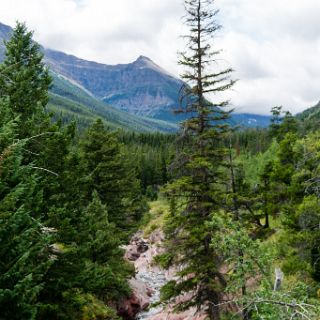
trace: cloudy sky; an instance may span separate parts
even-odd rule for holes
[[[216,40],[217,48],[223,48],[222,62],[235,68],[234,78],[240,79],[230,94],[234,106],[240,112],[267,114],[274,105],[283,105],[285,109],[295,113],[317,103],[320,99],[320,0],[216,0],[216,5],[220,10],[219,19],[223,28]],[[133,62],[140,55],[146,55],[172,73],[178,75],[181,71],[176,63],[178,50],[183,49],[183,41],[179,37],[183,32],[181,17],[183,13],[182,0],[0,0],[0,21],[12,26],[16,20],[25,21],[30,29],[35,30],[35,38],[44,46],[76,55],[83,58],[109,64]]]

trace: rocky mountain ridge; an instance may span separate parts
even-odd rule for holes
[[[174,116],[171,111],[177,104],[179,91],[183,83],[181,80],[175,78],[156,64],[150,59],[144,56],[140,56],[136,61],[128,64],[108,65],[84,60],[64,53],[49,49],[45,49],[45,59],[49,66],[56,72],[75,82],[93,94],[97,98],[118,109],[124,111],[137,115],[150,117],[162,120],[173,120]]]
[[[85,128],[98,118],[103,119],[106,125],[111,128],[119,128],[142,132],[150,132],[154,131],[167,132],[173,132],[177,130],[177,125],[159,120],[127,113],[112,107],[98,98],[80,83],[72,78],[67,73],[60,70],[75,70],[78,68],[86,72],[86,68],[93,69],[101,69],[101,65],[97,63],[88,61],[59,52],[41,47],[45,55],[45,61],[51,68],[50,72],[53,79],[53,84],[49,93],[50,98],[48,106],[48,110],[52,111],[66,122],[76,120],[79,128]],[[5,25],[0,23],[0,63],[3,59],[5,50],[4,41],[9,39],[12,31],[11,27]],[[89,81],[93,80],[88,77]],[[105,68],[103,64],[102,68]]]
[[[113,107],[118,110],[123,111],[135,116],[155,119],[175,124],[184,119],[183,115],[178,116],[173,113],[174,109],[179,105],[179,94],[183,81],[175,77],[159,66],[149,58],[145,56],[138,57],[134,62],[126,64],[110,65],[89,61],[58,51],[41,47],[45,56],[45,61],[57,77],[54,77],[54,81],[59,77],[63,77],[65,83],[69,81],[68,87],[74,86],[74,92],[80,89],[98,102],[93,104],[101,106],[102,101],[102,109]],[[231,121],[234,124],[239,124],[245,127],[266,127],[269,123],[270,116],[263,116],[248,114],[233,114]],[[0,39],[8,40],[12,31],[10,27],[0,23]],[[162,131],[172,131],[173,127],[162,122],[160,125],[156,124],[155,131],[163,127]],[[0,41],[0,62],[3,58],[4,48],[3,41]],[[72,94],[63,92],[62,96],[67,99]],[[91,104],[85,107],[90,111],[92,108]],[[125,112],[123,116],[125,119]]]

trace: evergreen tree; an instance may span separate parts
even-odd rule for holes
[[[132,267],[123,260],[124,253],[120,246],[120,242],[115,225],[109,222],[108,218],[108,214],[106,206],[102,204],[97,193],[95,191],[92,196],[92,200],[85,210],[81,220],[80,234],[81,238],[81,251],[83,255],[87,257],[86,267],[82,272],[82,276],[84,277],[85,289],[95,294],[104,301],[117,301],[129,294],[130,292],[127,282],[127,278],[132,275]]]
[[[166,229],[168,241],[168,249],[172,254],[172,261],[182,267],[178,275],[180,280],[171,282],[163,288],[163,298],[170,299],[185,293],[190,293],[190,298],[176,305],[177,310],[196,306],[200,309],[205,308],[210,319],[219,319],[220,310],[219,306],[226,281],[220,269],[223,262],[215,249],[210,246],[213,231],[208,224],[213,214],[221,211],[225,196],[223,185],[225,178],[225,160],[227,152],[223,145],[223,141],[230,130],[226,120],[230,114],[222,109],[228,105],[228,101],[210,102],[205,95],[222,92],[230,88],[234,82],[228,77],[233,70],[227,69],[210,73],[210,64],[217,59],[218,51],[213,50],[210,41],[220,28],[215,19],[217,12],[213,6],[213,1],[201,0],[186,0],[185,5],[187,14],[185,20],[190,32],[187,36],[189,50],[181,54],[180,64],[184,65],[188,70],[182,77],[190,84],[183,89],[183,97],[184,103],[179,111],[193,116],[181,124],[181,132],[177,146],[178,150],[175,161],[175,166],[179,177],[167,187],[167,195],[175,201]]]
[[[107,206],[110,222],[114,223],[119,227],[126,229],[136,214],[133,214],[129,205],[134,198],[139,198],[140,188],[137,187],[137,181],[134,169],[125,158],[122,149],[115,132],[110,132],[106,131],[101,120],[97,120],[88,130],[82,142],[82,146],[84,166],[86,177],[85,185],[87,198],[91,198],[92,192],[96,190],[102,203]]]
[[[292,116],[292,114],[288,111],[283,112],[282,110],[282,106],[277,106],[279,107],[274,107],[271,109],[272,117],[270,123],[271,121],[269,132],[270,130],[270,136],[276,139],[278,142],[282,140],[286,134],[290,132],[293,133],[297,133],[298,131],[298,122],[296,118]],[[284,113],[284,117],[280,115]]]
[[[48,101],[48,89],[51,83],[51,79],[49,75],[48,70],[44,65],[43,60],[43,55],[40,50],[40,46],[32,40],[33,33],[27,30],[25,24],[18,22],[10,39],[5,44],[6,48],[5,57],[0,69],[0,95],[8,98],[10,109],[14,117],[18,115],[21,121],[18,133],[18,138],[24,138],[39,133],[45,124],[45,120],[44,109]]]
[[[1,316],[7,319],[35,319],[42,306],[38,299],[44,287],[44,278],[53,262],[51,249],[52,235],[39,216],[39,208],[42,202],[41,192],[38,187],[40,168],[35,164],[34,153],[31,146],[40,142],[42,127],[47,126],[48,118],[45,114],[43,108],[47,101],[47,90],[50,80],[48,73],[42,62],[42,56],[39,51],[39,46],[32,42],[32,33],[28,32],[25,25],[18,23],[11,38],[6,44],[5,60],[0,66],[0,94],[2,98],[0,111],[1,161],[0,168],[1,236],[1,268],[0,272],[1,292]]]
[[[5,61],[0,67],[0,91],[2,98],[0,104],[0,236],[0,294],[1,318],[6,319],[117,319],[113,307],[107,307],[106,303],[114,305],[122,298],[130,293],[127,279],[132,276],[133,269],[123,260],[123,252],[120,248],[119,226],[129,229],[130,220],[139,218],[144,209],[139,186],[133,168],[128,165],[115,133],[107,132],[99,121],[83,140],[82,146],[74,145],[75,125],[62,126],[60,121],[53,123],[45,110],[50,79],[42,61],[43,56],[38,45],[33,42],[32,35],[23,24],[18,23],[11,38],[6,44],[7,49]],[[109,222],[109,215],[116,224]]]
[[[35,216],[32,208],[37,205],[36,185],[38,180],[31,165],[22,165],[23,149],[26,144],[26,140],[15,141],[18,124],[10,115],[10,108],[1,101],[0,116],[0,240],[0,297],[1,319],[11,319],[28,320],[36,318],[40,306],[38,298],[44,286],[43,279],[52,263],[50,244],[52,240],[50,233]]]

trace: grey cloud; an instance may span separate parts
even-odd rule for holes
[[[229,65],[235,69],[234,77],[240,80],[228,96],[232,98],[233,106],[242,111],[264,114],[269,113],[271,106],[282,104],[293,112],[297,112],[317,102],[320,98],[320,63],[318,62],[320,54],[320,20],[318,16],[320,9],[319,0],[241,0],[217,0],[216,4],[220,9],[219,20],[224,27],[216,40],[217,48],[225,49],[221,56],[224,64]],[[37,40],[46,46],[73,54],[83,58],[109,64],[132,62],[140,53],[149,56],[173,74],[177,74],[181,72],[176,62],[176,52],[183,48],[183,43],[179,37],[183,32],[181,17],[183,13],[183,0],[48,0],[3,0],[1,4],[0,21],[12,24],[16,19],[25,20],[32,29],[36,29]]]

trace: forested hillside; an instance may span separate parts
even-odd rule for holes
[[[229,101],[224,98],[235,83],[232,68],[218,65],[223,52],[213,46],[216,33],[221,27],[217,21],[217,10],[212,0],[185,0],[186,51],[180,54],[179,63],[185,68],[181,107],[176,110],[184,117],[179,131],[164,122],[128,115],[125,119],[121,111],[104,108],[104,103],[46,67],[42,51],[25,24],[18,22],[4,47],[4,58],[0,70],[0,320],[132,320],[136,319],[165,320],[191,319],[198,320],[284,320],[299,319],[318,320],[320,313],[320,133],[317,123],[318,105],[296,117],[276,105],[271,111],[269,128],[241,128],[232,125]],[[173,132],[167,135],[153,130],[165,127]],[[210,101],[205,97],[209,93],[215,98]]]
[[[23,24],[17,24],[11,39],[6,45],[6,57],[0,68],[1,118],[0,192],[1,220],[0,229],[1,239],[0,254],[1,258],[0,275],[0,319],[85,319],[94,317],[98,319],[116,319],[116,304],[131,293],[127,281],[133,275],[133,269],[123,258],[123,251],[120,246],[136,228],[142,216],[148,208],[146,193],[153,194],[151,186],[167,182],[163,171],[169,150],[163,148],[167,138],[160,134],[153,136],[107,130],[102,121],[98,119],[81,137],[75,136],[77,123],[63,124],[59,115],[55,114],[53,121],[45,110],[49,99],[48,88],[52,82],[49,73],[44,66],[39,48],[32,40],[32,35]],[[149,150],[158,150],[156,157]]]
[[[139,132],[155,132],[172,133],[177,131],[178,125],[155,119],[135,116],[118,110],[107,105],[103,102],[95,98],[94,96],[77,85],[72,83],[58,74],[51,72],[50,74],[53,81],[49,93],[49,99],[48,110],[52,111],[62,119],[64,123],[67,123],[76,120],[79,128],[83,130],[100,117],[107,126],[111,128],[122,129]]]

